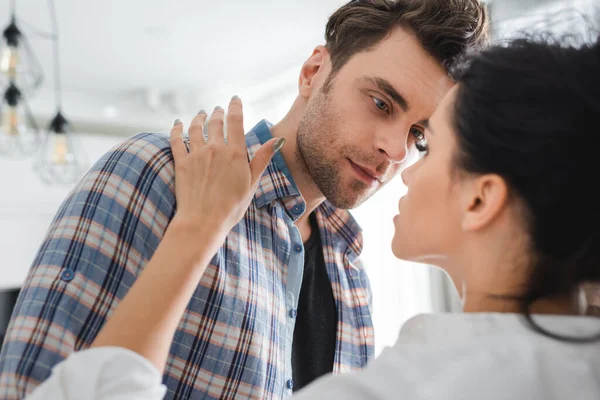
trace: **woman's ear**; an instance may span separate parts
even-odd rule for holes
[[[299,82],[299,93],[301,97],[309,98],[315,89],[319,90],[323,84],[330,71],[329,52],[325,46],[320,45],[315,48],[311,56],[303,65],[300,73]]]
[[[475,231],[485,228],[499,216],[508,203],[508,188],[504,179],[498,175],[492,174],[487,174],[472,179],[472,181],[464,185],[462,227],[464,231]]]

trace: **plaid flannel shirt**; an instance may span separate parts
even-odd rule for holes
[[[144,133],[130,138],[101,158],[62,204],[34,261],[17,303],[0,356],[0,399],[22,398],[50,375],[52,367],[75,351],[87,348],[152,256],[175,212],[174,167],[170,146],[166,135]],[[205,272],[180,322],[172,344],[163,382],[168,386],[167,399],[281,398],[292,393],[291,355],[295,312],[303,274],[304,250],[301,237],[293,222],[304,213],[305,204],[281,156],[277,154],[261,179],[258,190],[245,216],[231,232]],[[346,373],[363,367],[374,353],[369,284],[358,258],[362,245],[360,229],[350,214],[325,202],[316,211],[326,265],[336,303],[338,321],[334,373]],[[245,136],[250,159],[260,145],[271,138],[270,125],[264,120]]]

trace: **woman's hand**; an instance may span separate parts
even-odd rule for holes
[[[284,139],[273,139],[264,144],[257,152],[253,159],[249,164],[244,133],[242,103],[238,97],[234,96],[231,101],[227,115],[227,142],[224,136],[224,110],[219,107],[215,108],[207,126],[208,141],[205,141],[203,129],[207,117],[206,113],[201,112],[193,119],[189,128],[189,153],[182,139],[183,125],[178,119],[170,133],[172,150],[175,162],[175,185],[177,204],[175,219],[187,225],[210,226],[223,238],[244,215],[255,193],[260,178],[274,155],[284,143]]]
[[[205,113],[195,117],[190,127],[190,149],[189,154],[182,139],[183,125],[177,121],[171,132],[171,144],[175,161],[177,212],[154,254],[134,284],[94,341],[92,347],[113,346],[122,347],[138,353],[152,362],[160,372],[164,371],[174,333],[206,267],[230,230],[243,216],[255,192],[259,179],[276,151],[284,144],[282,139],[273,139],[263,145],[256,154],[252,162],[248,163],[243,127],[241,101],[235,96],[230,103],[228,115],[228,140],[226,144],[223,133],[224,113],[222,109],[215,109],[208,124],[208,142],[204,142],[203,125],[207,117]]]

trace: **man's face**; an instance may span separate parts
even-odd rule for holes
[[[321,192],[334,206],[344,209],[354,208],[361,204],[387,183],[410,160],[416,139],[424,129],[422,122],[428,119],[452,84],[443,68],[421,46],[414,36],[402,29],[396,29],[392,34],[369,51],[357,53],[339,70],[332,81],[313,89],[299,126],[297,140],[298,149],[297,156]]]

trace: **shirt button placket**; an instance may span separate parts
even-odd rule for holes
[[[292,213],[296,216],[300,216],[304,211],[304,207],[301,205],[297,205],[292,208]]]

